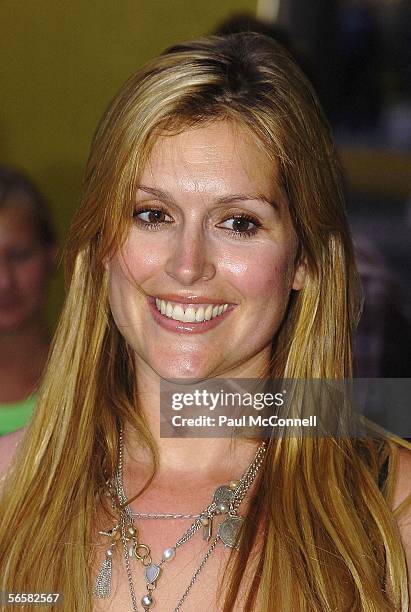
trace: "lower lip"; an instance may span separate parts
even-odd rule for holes
[[[162,327],[167,330],[182,333],[204,333],[216,327],[225,320],[228,315],[234,310],[235,306],[234,304],[229,305],[225,312],[214,318],[207,321],[192,323],[194,322],[181,322],[167,317],[159,312],[155,303],[155,298],[151,297],[148,297],[149,308],[155,321]]]

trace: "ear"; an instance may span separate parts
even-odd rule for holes
[[[308,268],[306,258],[302,257],[296,266],[293,279],[292,290],[301,290],[305,285],[308,273]]]
[[[103,269],[107,272],[109,272],[110,268],[111,260],[112,260],[112,256],[108,254],[106,254],[102,259],[102,263]]]

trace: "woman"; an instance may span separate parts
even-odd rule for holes
[[[342,199],[338,165],[325,120],[309,84],[287,54],[275,43],[259,35],[241,34],[230,37],[214,37],[173,47],[132,76],[111,104],[95,135],[85,175],[82,204],[71,229],[67,250],[70,285],[36,414],[7,473],[1,505],[2,590],[63,592],[64,610],[150,610],[154,599],[160,610],[380,610],[408,610],[405,527],[400,533],[392,509],[406,498],[404,516],[409,519],[409,451],[397,452],[401,441],[386,436],[359,438],[273,438],[262,445],[254,440],[160,438],[159,387],[163,379],[259,378],[264,377],[337,378],[351,375],[351,338],[359,312],[358,286]],[[246,517],[239,538],[214,525]],[[17,442],[9,439],[3,457]]]
[[[32,182],[21,173],[6,167],[0,167],[0,436],[25,426],[32,413],[36,399],[36,390],[47,360],[50,342],[49,332],[45,320],[45,307],[47,286],[54,269],[57,247],[52,221],[44,199]]]

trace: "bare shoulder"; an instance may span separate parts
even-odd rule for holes
[[[17,447],[20,441],[23,437],[26,431],[26,428],[21,428],[21,429],[1,437],[0,438],[0,479],[5,474],[12,460],[15,453]]]
[[[400,447],[398,453],[398,466],[393,501],[393,508],[394,510],[400,506],[411,494],[411,444],[410,448],[404,447]],[[410,505],[410,512],[411,510],[411,503]]]
[[[411,449],[407,443],[407,447],[400,446],[398,456],[398,465],[392,506],[396,514],[397,522],[405,554],[408,571],[408,585],[410,598],[411,600]]]

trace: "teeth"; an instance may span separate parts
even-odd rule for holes
[[[192,306],[188,306],[185,311],[181,305],[174,305],[170,302],[156,298],[155,302],[157,308],[161,313],[161,314],[178,321],[187,322],[200,322],[207,321],[220,315],[227,310],[228,304],[202,306],[196,308]]]
[[[196,314],[194,308],[190,306],[185,310],[184,317],[184,322],[194,322],[196,319]]]
[[[212,317],[212,311],[213,309],[211,305],[210,305],[206,307],[204,318],[205,316],[205,320],[210,320]]]
[[[174,320],[183,321],[184,319],[184,312],[183,308],[179,305],[176,305],[173,310],[173,312],[171,316]]]
[[[198,322],[202,322],[204,319],[204,315],[205,311],[204,307],[200,307],[197,311],[195,315],[195,320]]]

